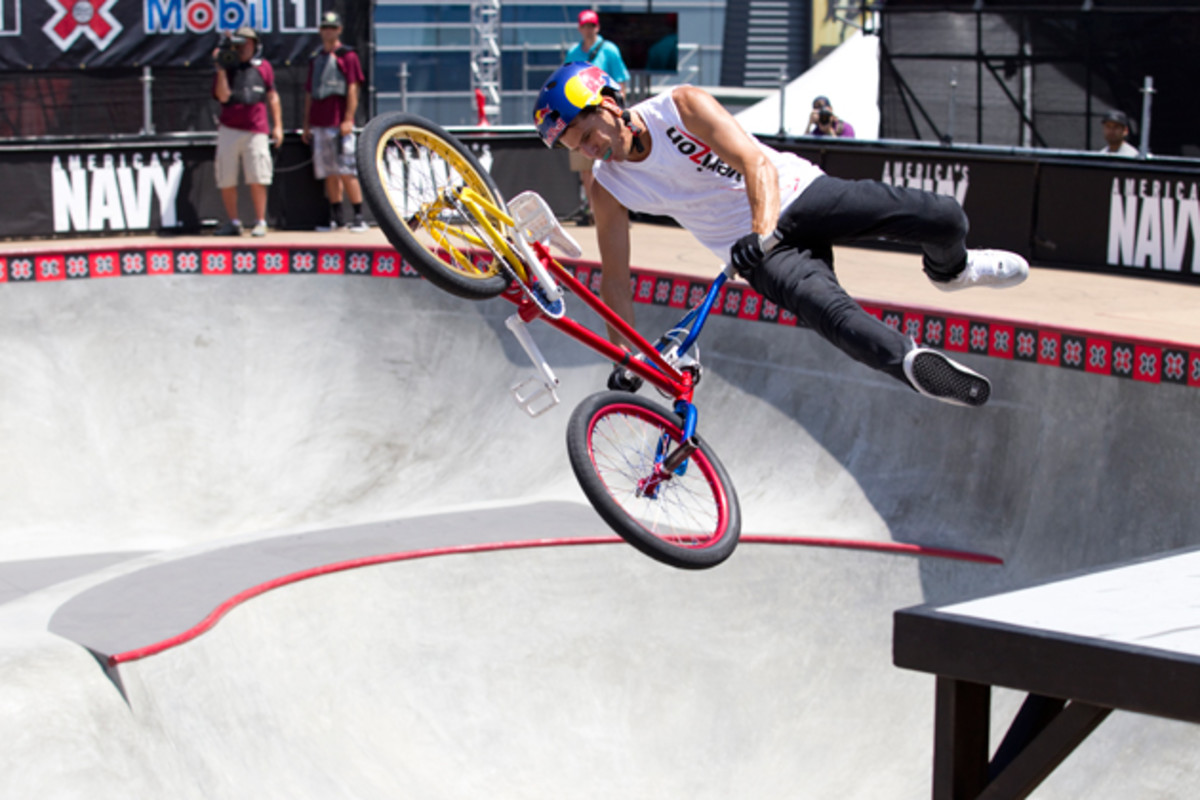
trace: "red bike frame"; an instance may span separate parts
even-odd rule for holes
[[[569,317],[554,318],[545,314],[541,307],[526,294],[522,287],[514,285],[502,295],[518,306],[518,314],[525,323],[540,317],[553,327],[666,392],[676,399],[691,403],[694,389],[692,374],[677,369],[666,361],[654,346],[619,316],[564,267],[552,257],[546,247],[539,242],[534,242],[533,247],[541,263],[554,278],[579,298],[628,341],[632,343],[645,360],[637,359],[627,348],[616,345]]]

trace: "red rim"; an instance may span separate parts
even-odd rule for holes
[[[651,536],[677,547],[696,550],[711,548],[721,542],[727,534],[729,521],[727,500],[722,483],[717,477],[712,464],[700,449],[691,458],[692,465],[698,467],[712,493],[717,512],[717,519],[705,542],[700,544],[686,544],[676,538],[662,535],[648,528],[633,517],[629,517]],[[593,416],[589,423],[587,436],[588,454],[596,475],[608,490],[609,497],[617,502],[609,484],[596,462],[593,438],[595,427],[599,420],[617,414],[632,417],[667,432],[676,443],[681,440],[682,430],[658,413],[634,404],[625,403],[604,406],[603,413]]]

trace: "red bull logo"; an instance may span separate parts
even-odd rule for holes
[[[568,79],[563,86],[563,93],[569,103],[579,109],[600,103],[600,91],[608,85],[607,77],[604,72],[597,67],[589,67]]]
[[[560,117],[556,119],[553,125],[543,132],[543,139],[550,143],[556,142],[559,137],[566,128],[568,124]]]

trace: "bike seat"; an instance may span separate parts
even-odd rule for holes
[[[508,210],[516,222],[516,226],[529,242],[536,241],[546,246],[552,245],[568,257],[577,258],[582,255],[582,250],[578,244],[562,227],[544,199],[532,191],[525,191],[507,201]]]

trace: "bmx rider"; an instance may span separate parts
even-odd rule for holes
[[[967,250],[968,219],[953,198],[870,180],[851,181],[834,178],[795,154],[778,152],[750,136],[710,94],[693,86],[679,86],[624,110],[619,102],[619,85],[595,65],[574,62],[558,69],[543,86],[533,111],[534,120],[544,144],[578,151],[596,160],[593,205],[602,265],[601,297],[623,318],[633,323],[628,210],[673,217],[721,260],[729,263],[763,296],[789,311],[851,357],[901,381],[923,395],[956,405],[981,406],[991,393],[988,379],[936,350],[921,346],[864,311],[839,285],[833,269],[833,245],[873,236],[921,246],[925,275],[940,289],[953,291],[974,287],[1009,288],[1026,279],[1029,265],[1019,255],[1001,250]],[[636,382],[618,366],[609,387],[636,390]]]

